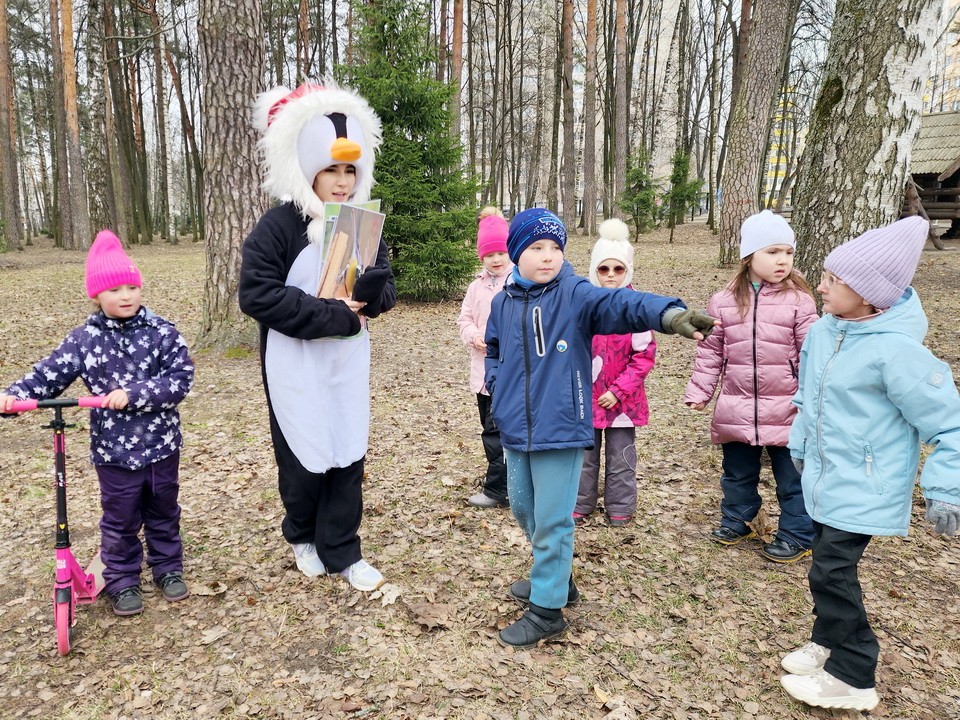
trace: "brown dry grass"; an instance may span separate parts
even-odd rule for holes
[[[778,686],[780,656],[807,639],[811,620],[804,565],[778,567],[760,558],[756,544],[724,550],[705,539],[717,518],[719,453],[708,445],[708,415],[689,412],[679,401],[692,362],[693,344],[674,337],[659,338],[659,362],[648,382],[653,422],[638,433],[641,509],[635,524],[619,531],[593,520],[577,532],[575,568],[585,601],[568,612],[573,626],[564,639],[525,653],[503,650],[494,634],[519,614],[503,591],[528,568],[528,548],[508,512],[474,510],[463,503],[480,478],[482,461],[474,401],[466,387],[466,356],[455,329],[458,301],[427,305],[404,304],[372,324],[374,351],[373,426],[363,534],[365,554],[383,570],[390,584],[374,596],[361,596],[336,579],[307,580],[297,573],[279,531],[280,509],[256,354],[198,355],[195,389],[181,408],[187,436],[181,475],[187,577],[195,595],[174,606],[148,590],[143,616],[117,620],[103,602],[80,608],[71,656],[57,656],[50,610],[53,508],[47,434],[38,415],[0,423],[0,706],[0,717],[119,718],[655,718],[782,719],[855,717],[859,714],[811,710],[789,700]],[[923,526],[918,499],[912,536],[873,541],[861,566],[867,606],[881,641],[879,688],[883,701],[868,717],[925,720],[960,719],[959,541],[934,536]],[[81,255],[39,247],[0,258],[0,382],[12,380],[51,348],[85,314]],[[640,238],[635,285],[703,305],[729,274],[715,267],[716,245],[703,226],[680,227],[672,246],[663,232]],[[177,323],[188,338],[197,334],[203,271],[203,248],[189,245],[133,249],[145,273],[147,305]],[[916,282],[931,320],[930,347],[956,367],[960,353],[954,326],[959,313],[960,253],[924,253]],[[98,514],[95,477],[85,461],[83,416],[75,412],[79,427],[70,436],[71,522],[75,552],[83,560],[96,549]],[[574,237],[568,257],[585,271],[590,241]],[[777,509],[769,482],[763,489],[772,516]]]

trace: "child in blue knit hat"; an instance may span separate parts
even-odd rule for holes
[[[817,291],[822,295],[824,314],[808,331],[799,360],[799,389],[793,402],[801,409],[791,428],[789,448],[801,475],[806,508],[813,521],[812,562],[808,577],[816,615],[810,642],[783,658],[782,686],[793,697],[813,706],[871,711],[880,701],[874,683],[879,647],[866,615],[857,570],[860,559],[873,535],[907,535],[922,443],[936,447],[925,463],[919,480],[926,499],[926,516],[936,532],[954,536],[960,522],[960,400],[949,367],[922,345],[928,324],[915,289],[909,287],[928,233],[928,221],[912,216],[864,234],[834,249],[827,257]]]
[[[580,597],[571,575],[574,529],[573,511],[577,496],[584,450],[594,445],[591,394],[591,341],[594,334],[634,333],[654,330],[702,340],[717,322],[703,313],[687,309],[681,300],[628,289],[597,288],[586,278],[578,276],[563,256],[567,237],[563,221],[545,209],[530,209],[517,214],[510,225],[507,243],[508,254],[516,266],[501,291],[494,299],[486,330],[485,383],[492,397],[492,410],[506,458],[508,493],[513,514],[533,546],[533,563],[529,578],[512,583],[509,594],[529,607],[519,620],[499,632],[499,642],[507,647],[528,648],[562,633],[567,627],[561,609]]]

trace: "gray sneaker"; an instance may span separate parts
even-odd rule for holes
[[[485,509],[500,507],[508,507],[509,503],[506,499],[502,500],[498,500],[489,496],[482,492],[480,492],[468,498],[467,502],[472,506]]]
[[[142,600],[141,589],[139,585],[135,585],[123,589],[109,596],[114,613],[119,616],[128,616],[140,614],[144,608]]]
[[[155,581],[156,585],[160,588],[162,594],[165,600],[169,602],[176,602],[187,598],[190,594],[189,590],[182,578],[182,573],[174,571],[165,574]]]

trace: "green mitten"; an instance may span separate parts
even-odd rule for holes
[[[694,332],[700,332],[705,339],[712,331],[716,322],[714,318],[700,311],[692,309],[671,308],[663,313],[661,320],[664,332],[680,334],[685,337],[693,339]]]
[[[950,536],[954,536],[960,526],[960,505],[953,504],[938,500],[928,500],[926,502],[926,510],[925,519],[934,525],[934,532]]]

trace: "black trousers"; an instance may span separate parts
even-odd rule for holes
[[[874,687],[879,645],[867,618],[857,571],[858,564],[872,536],[847,532],[813,521],[812,563],[808,576],[816,616],[811,640],[832,650],[824,668],[827,672],[854,687],[864,689]]]
[[[358,534],[363,512],[362,486],[365,457],[343,468],[332,468],[322,473],[313,473],[305,469],[290,449],[271,412],[270,425],[278,469],[279,491],[286,513],[282,523],[283,537],[290,543],[313,543],[328,572],[335,573],[345,569],[362,558],[360,538]]]
[[[483,485],[483,493],[489,497],[501,502],[506,500],[508,493],[507,489],[506,470],[503,451],[500,440],[500,433],[494,422],[492,415],[492,400],[490,396],[477,392],[477,401],[482,429],[481,438],[488,466]]]

